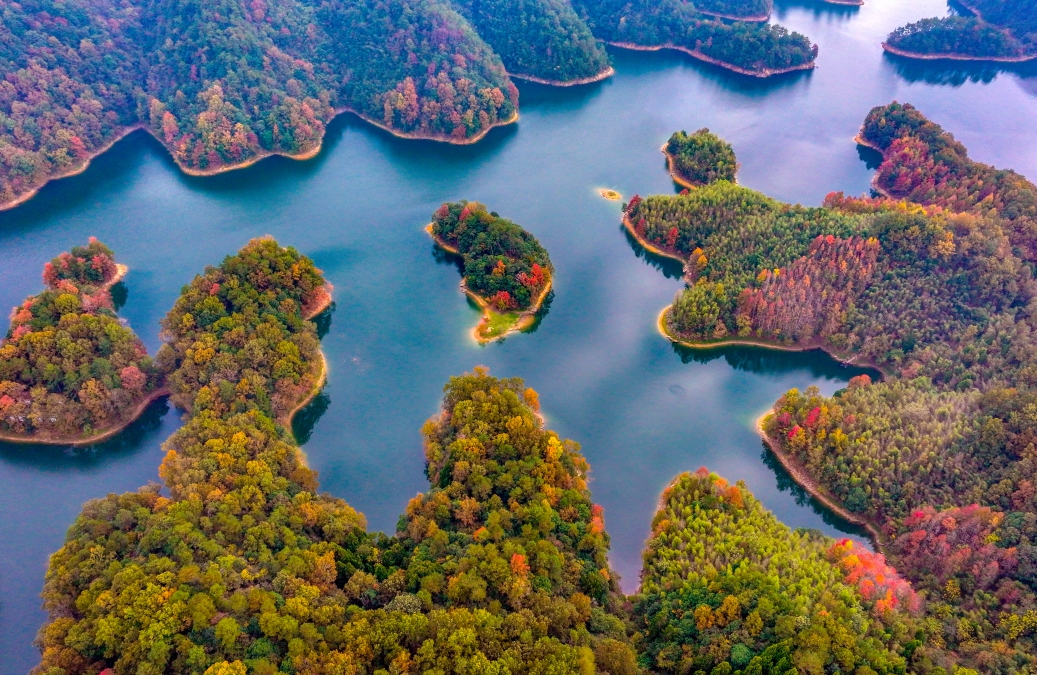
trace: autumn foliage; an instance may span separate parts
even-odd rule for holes
[[[163,380],[140,339],[117,319],[108,287],[118,273],[111,249],[92,237],[87,246],[76,247],[45,264],[43,278],[48,288],[39,295],[30,297],[12,311],[10,329],[0,344],[0,430],[48,440],[75,440],[128,420],[143,401]]]

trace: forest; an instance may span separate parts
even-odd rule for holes
[[[547,253],[534,236],[515,223],[501,217],[495,212],[487,212],[482,203],[463,201],[443,204],[432,216],[431,233],[439,241],[454,249],[462,256],[465,288],[484,299],[499,312],[524,311],[530,309],[550,282],[554,270]]]
[[[903,673],[926,655],[914,592],[876,554],[808,532],[789,532],[740,485],[732,486],[705,471],[679,477],[667,491],[649,543],[641,594],[626,599],[608,562],[609,541],[603,509],[591,500],[587,479],[590,468],[577,443],[544,428],[538,394],[519,379],[494,378],[482,367],[446,382],[441,411],[421,428],[429,490],[411,499],[392,536],[367,531],[364,517],[341,500],[322,494],[280,411],[300,389],[290,386],[321,359],[311,324],[306,318],[326,302],[327,283],[308,259],[268,238],[254,241],[187,284],[164,322],[163,368],[186,421],[165,443],[159,484],[88,502],[49,564],[43,596],[49,620],[38,635],[43,659],[35,674],[170,673],[221,675],[439,673],[444,675],[639,674],[646,668],[685,673],[688,664],[720,674],[855,669],[857,673]],[[207,365],[224,355],[234,357],[213,369]]]
[[[733,150],[730,145],[711,132],[706,127],[690,134],[684,131],[674,132],[664,147],[672,175],[681,185],[694,186],[706,184],[721,180],[734,183],[738,167]]]
[[[629,15],[616,0],[571,3],[565,0],[405,0],[389,5],[368,0],[209,0],[28,0],[0,5],[0,205],[26,198],[49,179],[81,171],[89,160],[132,129],[145,128],[163,143],[183,170],[202,174],[245,164],[271,154],[306,157],[318,151],[327,124],[337,112],[349,110],[400,135],[470,143],[494,126],[515,120],[519,94],[507,73],[563,84],[608,74],[610,65],[601,41],[654,45],[672,42],[745,69],[779,68],[811,62],[817,52],[806,38],[772,25],[714,20],[680,0]],[[708,6],[736,10],[742,3],[713,0]]]
[[[641,587],[633,605],[636,624],[643,636],[644,662],[653,673],[784,673],[807,672],[906,673],[909,666],[928,659],[924,646],[925,629],[918,619],[921,602],[910,586],[876,554],[847,540],[836,542],[810,530],[791,531],[758,503],[742,482],[733,485],[704,468],[680,475],[664,490],[645,550]]]
[[[166,345],[159,360],[187,421],[166,442],[160,473],[166,494],[154,485],[87,503],[49,567],[43,597],[51,619],[39,632],[43,659],[36,672],[50,675],[103,672],[241,674],[247,673],[607,673],[635,675],[638,671],[616,575],[608,568],[603,510],[591,502],[585,477],[590,469],[576,444],[542,428],[537,394],[517,379],[498,380],[482,369],[450,380],[444,388],[443,411],[422,427],[430,491],[411,500],[394,536],[367,532],[364,517],[339,499],[317,493],[317,483],[280,414],[320,358],[312,323],[306,320],[327,286],[311,261],[269,239],[259,239],[188,284],[164,322]]]
[[[971,15],[953,15],[942,18],[929,18],[897,28],[887,37],[886,44],[911,56],[953,55],[978,59],[1018,59],[1037,58],[1037,6],[1026,0],[971,0],[960,3]]]
[[[806,37],[777,25],[743,22],[726,23],[712,19],[696,10],[695,6],[683,0],[664,0],[660,2],[645,0],[574,0],[573,6],[586,21],[595,35],[607,43],[649,48],[656,47],[679,48],[737,68],[751,74],[765,75],[774,71],[811,67],[819,49]],[[737,7],[742,3],[715,2],[706,4],[716,10]]]
[[[786,205],[721,180],[678,196],[632,197],[624,215],[642,238],[686,258],[692,277],[666,314],[666,330],[676,339],[700,342],[738,337],[805,348],[821,347],[846,360],[877,365],[886,375],[880,382],[861,375],[831,398],[814,389],[787,392],[761,422],[770,447],[819,484],[822,495],[864,519],[882,535],[877,545],[922,601],[916,629],[925,632],[925,651],[915,650],[909,665],[918,670],[966,668],[991,673],[1025,672],[1037,651],[1037,504],[1033,483],[1035,469],[1033,407],[1037,398],[1034,332],[1037,187],[1020,175],[972,161],[963,145],[911,106],[894,102],[869,112],[858,139],[884,153],[874,181],[876,196],[857,199],[830,193],[819,210]]]
[[[118,321],[110,290],[119,274],[112,250],[92,237],[86,246],[76,246],[45,264],[43,272],[44,292],[30,297],[12,311],[10,328],[0,343],[0,433],[9,438],[53,442],[73,442],[117,426],[140,413],[139,406],[161,386],[162,374],[133,330]]]

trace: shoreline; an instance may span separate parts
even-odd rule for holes
[[[668,144],[664,144],[661,149],[666,159],[667,165],[667,170],[673,182],[689,190],[698,187],[700,187],[690,182],[677,175],[675,168],[675,162],[673,156],[668,152],[667,147]]]
[[[666,323],[666,316],[673,304],[663,308],[657,318],[656,324],[657,328],[662,335],[672,342],[693,349],[711,349],[732,346],[747,346],[786,352],[805,352],[818,350],[824,353],[844,366],[851,366],[859,368],[868,368],[878,371],[884,380],[891,375],[882,367],[871,361],[860,363],[856,361],[856,355],[846,356],[835,351],[816,338],[807,344],[784,345],[758,338],[733,337],[707,342],[696,342],[685,339],[671,333]]]
[[[766,22],[770,19],[771,13],[759,14],[744,16],[733,15],[715,12],[706,11],[696,7],[699,13],[706,16],[735,21],[754,23]]]
[[[877,550],[885,556],[884,546],[888,539],[875,524],[860,515],[854,514],[845,509],[832,495],[812,477],[797,459],[787,454],[765,431],[763,427],[764,420],[773,413],[769,411],[758,418],[755,425],[757,432],[769,449],[782,465],[793,480],[802,488],[834,514],[847,521],[865,529]]]
[[[44,445],[81,447],[95,444],[108,439],[124,430],[129,425],[136,421],[149,405],[160,398],[171,395],[171,391],[164,385],[152,392],[138,403],[128,418],[114,425],[85,438],[81,437],[75,439],[38,437],[15,434],[8,432],[0,432],[0,442],[5,442],[29,445]]]
[[[657,51],[668,49],[682,52],[698,60],[744,75],[762,78],[805,70],[813,70],[816,66],[816,60],[812,60],[798,66],[776,69],[765,68],[760,71],[749,70],[736,65],[707,56],[701,52],[669,43],[655,46],[646,46],[623,42],[606,42],[612,46],[637,51]]]
[[[881,45],[884,51],[899,57],[921,60],[948,60],[968,62],[1013,63],[1022,63],[1037,60],[1037,54],[1020,56],[977,56],[953,53],[946,53],[932,54],[908,51],[896,48],[883,41]]]
[[[487,301],[480,295],[468,288],[463,275],[459,286],[464,294],[475,302],[483,310],[483,315],[480,321],[472,331],[472,335],[479,344],[484,344],[501,339],[514,332],[522,332],[534,323],[537,315],[553,286],[553,276],[548,280],[538,297],[527,309],[521,312],[515,322],[504,332],[499,335],[489,337],[485,337],[479,334],[479,328],[490,320],[490,313],[499,313],[492,309]],[[447,244],[433,233],[433,223],[429,223],[424,229],[439,247],[454,255],[462,255],[458,249]]]
[[[703,184],[695,184],[684,179],[677,174],[675,169],[673,156],[667,150],[668,143],[664,143],[661,150],[666,158],[668,172],[672,180],[679,185],[690,190],[703,186]],[[731,182],[737,185],[737,177]]]
[[[550,86],[563,87],[577,86],[602,81],[614,75],[616,70],[610,66],[594,76],[566,81],[545,79],[534,76],[514,73],[507,73],[512,78]]]
[[[322,349],[318,349],[320,360],[320,369],[315,384],[311,387],[309,392],[300,399],[293,408],[285,413],[283,417],[275,420],[280,424],[290,433],[292,433],[291,426],[292,420],[296,414],[312,401],[320,392],[327,380],[328,367],[326,357]],[[326,281],[324,286],[325,296],[319,304],[302,316],[304,320],[311,321],[329,308],[333,301],[332,293],[333,285]]]
[[[241,162],[223,165],[210,169],[198,169],[186,167],[180,164],[165,143],[155,135],[151,129],[141,121],[121,130],[111,141],[91,153],[82,165],[60,173],[49,176],[34,188],[5,202],[0,204],[0,211],[12,209],[27,202],[37,195],[39,191],[52,181],[79,175],[87,170],[94,159],[108,151],[117,143],[138,130],[143,130],[156,139],[170,155],[178,169],[185,174],[194,177],[209,177],[249,167],[269,157],[279,156],[294,160],[303,161],[316,157],[323,148],[323,135],[314,147],[299,153],[290,153],[275,151],[263,151]],[[412,140],[429,140],[448,143],[454,145],[470,145],[482,140],[492,129],[514,123],[519,120],[519,113],[517,108],[509,118],[495,122],[471,137],[462,139],[419,133],[397,131],[348,107],[334,108],[334,114],[328,122],[345,113],[353,114],[363,121],[391,134],[395,137]]]
[[[823,3],[833,5],[855,7],[859,7],[865,4],[864,0],[822,0]]]
[[[142,123],[138,123],[123,129],[110,141],[95,151],[91,152],[82,165],[50,176],[45,179],[36,187],[0,205],[0,211],[12,209],[32,199],[50,182],[75,176],[83,173],[87,170],[94,159],[108,151],[117,143],[136,131],[146,128]]]
[[[892,195],[878,184],[878,173],[877,169],[870,180],[870,185],[871,189],[880,195],[888,199],[897,200]],[[864,139],[862,135],[863,131],[863,126],[853,140],[859,145],[877,152],[884,157],[884,151],[876,145]]]
[[[644,249],[656,255],[672,259],[684,264],[689,261],[678,254],[665,251],[652,244],[646,240],[638,233],[629,219],[628,215],[624,213],[622,219],[622,223],[627,230]]]

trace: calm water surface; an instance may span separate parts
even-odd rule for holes
[[[130,266],[124,315],[153,351],[159,346],[159,320],[192,276],[256,236],[268,233],[310,255],[336,286],[336,303],[323,343],[331,374],[323,395],[296,420],[296,431],[324,489],[366,513],[371,527],[391,532],[408,499],[425,488],[418,428],[436,410],[446,378],[485,363],[498,376],[522,376],[538,391],[551,428],[581,442],[591,463],[593,497],[605,506],[614,564],[629,591],[636,587],[641,548],[659,492],[676,473],[704,466],[743,481],[788,525],[839,533],[766,459],[752,423],[785,389],[815,384],[830,394],[855,373],[818,354],[788,354],[741,348],[696,352],[676,349],[656,332],[654,319],[682,284],[672,270],[639,254],[619,227],[619,205],[596,196],[600,186],[641,194],[672,192],[659,148],[673,130],[709,127],[733,143],[741,164],[739,182],[783,200],[817,205],[830,190],[866,192],[871,171],[851,140],[869,109],[894,99],[913,102],[966,144],[975,158],[1037,177],[1037,71],[906,65],[883,56],[878,42],[897,25],[948,11],[942,0],[871,0],[859,10],[777,0],[776,21],[809,35],[822,47],[817,71],[761,82],[728,74],[676,54],[613,52],[617,75],[607,82],[565,91],[522,84],[522,119],[471,148],[398,140],[352,118],[332,123],[323,153],[307,163],[274,158],[242,171],[202,180],[181,175],[158,144],[140,132],[125,140],[80,176],[50,185],[25,206],[0,214],[0,306],[11,307],[39,289],[42,262],[91,235],[101,237]],[[162,402],[112,443],[80,451],[0,444],[0,675],[24,673],[39,661],[31,641],[44,616],[38,599],[47,560],[86,500],[156,481],[161,442],[179,425],[179,414]],[[468,337],[479,316],[459,291],[457,268],[437,257],[422,227],[442,200],[476,199],[527,227],[546,245],[557,268],[556,294],[538,330],[481,348]]]

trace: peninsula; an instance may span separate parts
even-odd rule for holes
[[[1021,63],[1037,59],[1037,5],[1031,2],[1006,2],[1002,0],[971,0],[959,3],[970,12],[970,16],[953,15],[940,18],[927,18],[895,29],[881,45],[887,53],[911,59],[932,60],[978,61],[997,63]]]
[[[118,321],[109,289],[123,278],[128,268],[115,262],[113,251],[93,237],[86,246],[78,246],[46,263],[42,276],[48,288],[42,293],[28,298],[12,312],[11,327],[0,345],[0,440],[11,442],[79,446],[93,444],[115,435],[143,413],[149,404],[169,392],[163,387],[163,378],[136,334]]]
[[[884,197],[854,198],[831,192],[819,209],[781,203],[721,180],[675,196],[636,197],[625,207],[624,222],[641,240],[693,263],[687,286],[659,316],[659,330],[670,339],[696,347],[744,343],[791,350],[822,348],[841,360],[879,367],[885,376],[878,383],[861,375],[833,397],[812,388],[788,391],[757,424],[764,440],[795,481],[841,517],[863,526],[904,578],[936,601],[924,615],[947,639],[932,655],[971,668],[982,667],[975,655],[1005,643],[1011,658],[1030,663],[1034,645],[1029,638],[1008,643],[1028,624],[1018,608],[1037,601],[1037,578],[1017,572],[1022,561],[1037,555],[1037,532],[1017,525],[1037,519],[1037,503],[1032,498],[1030,441],[1037,428],[1019,412],[1037,401],[1030,373],[1036,371],[1033,318],[1014,309],[1034,297],[1030,269],[1037,259],[1037,187],[1018,174],[970,160],[964,146],[910,105],[894,103],[872,109],[855,140],[883,154],[874,182]],[[964,619],[982,621],[989,631],[976,643],[952,632]],[[987,591],[1012,587],[1021,594],[1014,597],[983,604]],[[970,573],[985,564],[991,575],[981,580]],[[962,589],[948,603],[947,589]]]
[[[475,339],[481,343],[497,340],[512,332],[527,330],[535,324],[536,318],[551,290],[554,270],[547,252],[531,234],[516,224],[499,216],[496,212],[487,212],[484,206],[476,202],[461,201],[454,203],[444,203],[433,215],[433,220],[425,229],[441,248],[462,258],[464,273],[460,288],[483,310],[483,318],[473,332]]]

